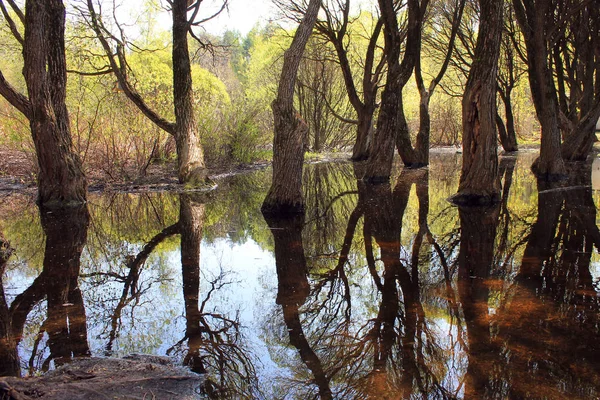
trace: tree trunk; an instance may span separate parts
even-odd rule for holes
[[[503,0],[484,1],[480,0],[480,28],[478,36],[474,59],[466,86],[463,98],[463,162],[458,193],[452,197],[452,201],[458,204],[490,204],[500,200],[500,183],[498,175],[498,168],[496,122],[496,81],[503,20]]]
[[[27,0],[26,4],[25,25],[25,36],[23,52],[24,62],[23,72],[29,96],[30,109],[29,121],[39,166],[38,183],[38,202],[45,206],[66,206],[85,202],[87,186],[80,159],[73,148],[68,115],[65,102],[67,81],[64,38],[65,20],[65,10],[61,0]]]
[[[417,134],[415,146],[414,150],[415,156],[413,163],[410,167],[415,168],[426,167],[429,163],[430,132],[431,130],[431,119],[429,110],[430,100],[430,95],[426,93],[421,93],[420,97],[419,126],[419,130]]]
[[[496,126],[498,131],[498,135],[500,142],[503,147],[503,148],[506,152],[505,144],[508,144],[509,140],[508,139],[508,135],[506,127],[502,118],[499,113],[496,113]]]
[[[514,121],[514,115],[510,98],[511,95],[509,90],[503,93],[499,90],[500,97],[504,105],[506,121],[506,124],[498,112],[496,115],[496,120],[500,142],[503,148],[504,152],[509,153],[518,151],[518,146]]]
[[[416,155],[412,146],[410,134],[410,129],[404,112],[403,103],[403,97],[401,93],[399,100],[400,104],[397,111],[398,125],[398,129],[396,139],[396,148],[404,165],[410,167],[414,162]]]
[[[388,182],[391,172],[395,147],[400,130],[398,125],[398,110],[402,107],[401,94],[401,90],[396,83],[397,79],[391,78],[392,72],[388,72],[388,81],[382,95],[381,102],[376,131],[375,131],[366,173],[363,179],[372,183]]]
[[[514,152],[518,151],[518,145],[514,118],[514,114],[510,97],[510,92],[508,92],[506,101],[504,101],[505,115],[506,121],[507,139],[506,144],[502,144],[505,152]]]
[[[368,159],[369,156],[373,133],[373,115],[374,111],[366,110],[360,110],[358,113],[357,136],[353,149],[351,160],[354,161],[362,161]]]
[[[295,86],[299,65],[306,45],[316,21],[321,2],[320,0],[310,0],[306,13],[299,26],[291,44],[284,54],[284,62],[279,83],[277,99],[272,103],[274,122],[273,171],[272,185],[262,205],[263,214],[291,214],[304,212],[304,202],[302,194],[302,170],[304,158],[304,145],[308,127],[294,109],[293,103]]]
[[[193,91],[190,58],[188,46],[188,30],[190,25],[187,18],[188,0],[174,0],[172,6],[173,30],[173,49],[172,53],[173,69],[173,85],[174,107],[176,121],[174,129],[174,135],[176,143],[178,159],[178,175],[179,181],[193,186],[205,183],[207,175],[203,151],[194,115],[193,102]]]

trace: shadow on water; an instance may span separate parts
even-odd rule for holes
[[[433,158],[429,170],[400,170],[388,184],[371,185],[357,180],[353,164],[320,164],[309,167],[304,177],[306,213],[303,217],[262,220],[259,209],[267,185],[260,174],[250,175],[207,197],[193,194],[120,195],[93,199],[91,206],[67,215],[40,213],[40,220],[25,222],[26,212],[1,221],[0,271],[3,279],[0,294],[0,375],[35,373],[61,365],[75,357],[93,355],[122,356],[131,352],[167,355],[204,376],[203,396],[211,398],[432,399],[594,399],[600,397],[600,299],[598,295],[600,274],[600,232],[596,223],[598,194],[592,190],[590,165],[574,165],[569,182],[550,184],[535,181],[529,171],[528,154],[501,159],[502,201],[492,208],[455,208],[445,200],[456,189],[459,167],[453,156]],[[38,222],[46,237],[43,258],[38,257],[35,248]]]

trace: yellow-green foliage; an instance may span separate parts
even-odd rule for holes
[[[202,47],[190,39],[190,48],[193,59],[192,72],[196,118],[209,167],[230,163],[246,163],[268,158],[273,137],[273,120],[270,106],[275,97],[285,49],[289,46],[293,32],[271,25],[251,30],[245,37],[238,32],[228,31],[220,37],[206,35],[207,41],[226,44],[212,53],[201,51]],[[83,158],[86,172],[115,180],[134,179],[144,175],[152,162],[175,159],[174,139],[155,126],[124,95],[112,74],[91,76],[69,73],[67,100],[75,148]],[[121,24],[130,42],[125,48],[131,82],[149,106],[165,119],[174,121],[171,34],[168,27],[160,25],[163,10],[157,0],[145,0],[140,8],[133,9],[125,4],[120,12],[129,13],[134,24]],[[450,145],[460,143],[461,117],[461,97],[467,71],[456,56],[430,102],[431,145]],[[303,64],[312,74],[304,74],[305,80],[314,79],[316,66],[326,64],[328,84],[322,89],[337,114],[350,119],[357,118],[347,98],[339,67],[334,61],[336,56],[331,46],[314,37],[309,60]],[[100,45],[84,22],[75,16],[67,21],[67,62],[69,70],[91,72],[106,69],[107,63]],[[376,14],[364,10],[351,17],[345,44],[353,76],[360,94],[366,50],[376,21]],[[27,120],[6,102],[0,99],[0,145],[34,153]],[[523,75],[512,95],[516,127],[520,141],[537,141],[539,128],[531,102],[527,78]],[[26,93],[22,72],[21,48],[5,24],[0,24],[0,69],[8,81],[22,93]],[[330,151],[349,148],[354,142],[355,127],[338,121],[324,105],[321,120],[328,119],[322,126],[328,142],[322,147]],[[404,88],[404,109],[412,135],[416,134],[419,122],[419,95],[414,78]],[[439,70],[445,49],[431,47],[424,41],[421,57],[421,65],[426,86]],[[424,30],[424,38],[442,38],[446,22],[438,9],[441,3],[434,2]],[[468,7],[465,13],[464,28],[476,32],[476,11]],[[381,34],[376,51],[375,64],[383,57],[383,38]],[[464,42],[457,43],[457,50],[468,59]],[[305,103],[301,112],[308,114],[312,110]],[[109,21],[112,15],[105,15],[106,23],[117,31]],[[318,126],[315,122],[304,116],[311,126]],[[315,132],[310,132],[309,138],[315,138]],[[384,84],[385,68],[380,85]]]

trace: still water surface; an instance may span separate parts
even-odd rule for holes
[[[167,355],[207,376],[213,392],[225,398],[454,399],[596,399],[600,397],[600,256],[600,234],[596,206],[600,197],[592,188],[592,166],[578,168],[568,182],[558,185],[538,184],[528,169],[536,154],[527,152],[502,159],[503,202],[491,208],[459,209],[445,201],[456,190],[460,168],[459,155],[434,153],[429,171],[399,171],[388,185],[370,186],[356,181],[351,163],[310,165],[305,172],[306,217],[289,220],[264,220],[259,209],[269,184],[269,170],[228,178],[210,195],[156,193],[90,195],[89,207],[71,212],[40,213],[28,196],[13,195],[0,198],[0,229],[15,251],[4,267],[0,297],[0,331],[8,340],[0,340],[0,374],[36,374],[83,356],[122,356],[134,353]]]

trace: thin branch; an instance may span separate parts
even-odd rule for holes
[[[101,70],[93,72],[80,71],[76,70],[67,69],[67,73],[70,73],[82,76],[100,76],[104,75],[111,74],[114,72],[112,68],[108,68],[108,69]]]
[[[0,0],[0,10],[1,10],[4,17],[9,26],[10,30],[12,34],[18,42],[22,45],[24,44],[24,40],[23,37],[19,31],[14,21],[8,12],[2,0]]]

